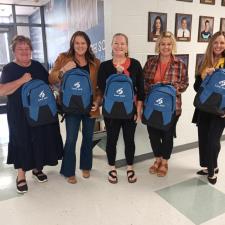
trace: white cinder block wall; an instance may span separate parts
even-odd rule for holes
[[[176,146],[185,144],[197,141],[197,130],[194,124],[191,123],[192,116],[194,111],[193,100],[195,93],[193,88],[196,54],[205,52],[207,43],[197,42],[198,34],[199,16],[209,16],[214,17],[214,32],[219,31],[220,22],[220,18],[225,17],[225,7],[221,5],[221,0],[217,0],[215,5],[200,4],[200,0],[193,0],[193,2],[187,2],[172,0],[104,0],[105,26],[106,54],[106,59],[111,59],[111,42],[113,34],[120,32],[125,33],[129,39],[129,48],[130,56],[139,60],[144,67],[148,54],[154,54],[154,50],[155,42],[147,42],[148,22],[148,12],[154,12],[167,13],[167,30],[174,33],[175,27],[175,13],[192,14],[192,21],[191,42],[177,42],[177,54],[189,54],[189,87],[186,92],[182,95],[183,101],[183,111],[177,126],[177,137],[174,144]],[[152,151],[150,146],[146,128],[143,124],[139,124],[137,128],[135,140],[136,140],[136,155],[140,155]],[[122,139],[122,134],[119,139],[118,146],[117,160],[124,159],[124,147]]]

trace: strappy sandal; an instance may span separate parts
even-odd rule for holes
[[[18,177],[17,176],[16,183],[17,191],[19,194],[23,194],[27,192],[28,190],[28,188],[26,180],[24,179],[18,181]],[[19,185],[22,184],[23,183],[23,185]]]
[[[108,181],[113,184],[119,183],[118,182],[117,171],[115,170],[111,170],[110,172],[109,170],[108,176],[109,174]]]
[[[149,173],[152,174],[156,174],[157,173],[161,163],[160,161],[155,161],[153,165],[149,168]]]
[[[35,179],[40,183],[43,183],[47,181],[48,179],[46,174],[45,174],[41,171],[36,171],[32,170],[32,174]]]
[[[168,164],[167,163],[165,164],[161,164],[158,169],[157,174],[158,177],[163,177],[167,175],[168,169]]]
[[[204,169],[197,171],[196,174],[201,175],[208,175],[208,169]],[[218,174],[219,172],[219,168],[215,168],[214,171],[215,174]]]
[[[136,176],[135,178],[135,174],[134,170],[127,170],[127,178],[129,183],[135,183],[137,180]]]

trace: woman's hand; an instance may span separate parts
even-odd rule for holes
[[[116,67],[117,73],[123,73],[124,69],[124,67],[120,65],[117,65]]]
[[[220,116],[221,118],[225,118],[225,114]]]
[[[211,67],[210,68],[206,68],[206,72],[209,76],[210,75],[215,71],[215,68]]]
[[[96,111],[98,109],[99,105],[96,101],[93,101],[91,111]]]
[[[137,122],[141,121],[142,117],[142,113],[143,109],[142,110],[143,106],[143,102],[139,100],[138,100],[136,104],[137,110],[137,112],[134,117],[134,120]]]
[[[32,78],[30,73],[26,73],[19,79],[21,83],[22,84],[23,84],[31,80]]]
[[[75,62],[71,60],[72,61],[70,61],[59,70],[64,73],[68,71],[69,70],[74,69],[72,68],[76,68],[76,63]]]
[[[134,119],[136,122],[136,123],[140,122],[142,118],[142,114],[138,112],[136,112],[138,113],[134,115]]]

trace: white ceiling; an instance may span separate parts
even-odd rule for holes
[[[25,5],[40,6],[44,5],[50,1],[51,0],[0,0],[0,4],[12,4]]]
[[[7,17],[12,15],[12,9],[10,5],[7,4],[25,5],[27,6],[16,6],[16,14],[19,15],[29,15],[33,14],[37,9],[38,11],[38,6],[40,6],[44,5],[50,1],[51,0],[0,0],[0,16],[5,16]],[[33,7],[30,7],[31,6]]]

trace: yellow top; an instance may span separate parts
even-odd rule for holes
[[[213,65],[215,66],[213,66],[215,69],[220,68],[224,68],[225,66],[225,57],[221,57],[223,58],[220,58],[218,62]],[[208,74],[206,72],[206,68],[205,68],[202,73],[201,76],[203,80],[206,76]]]

